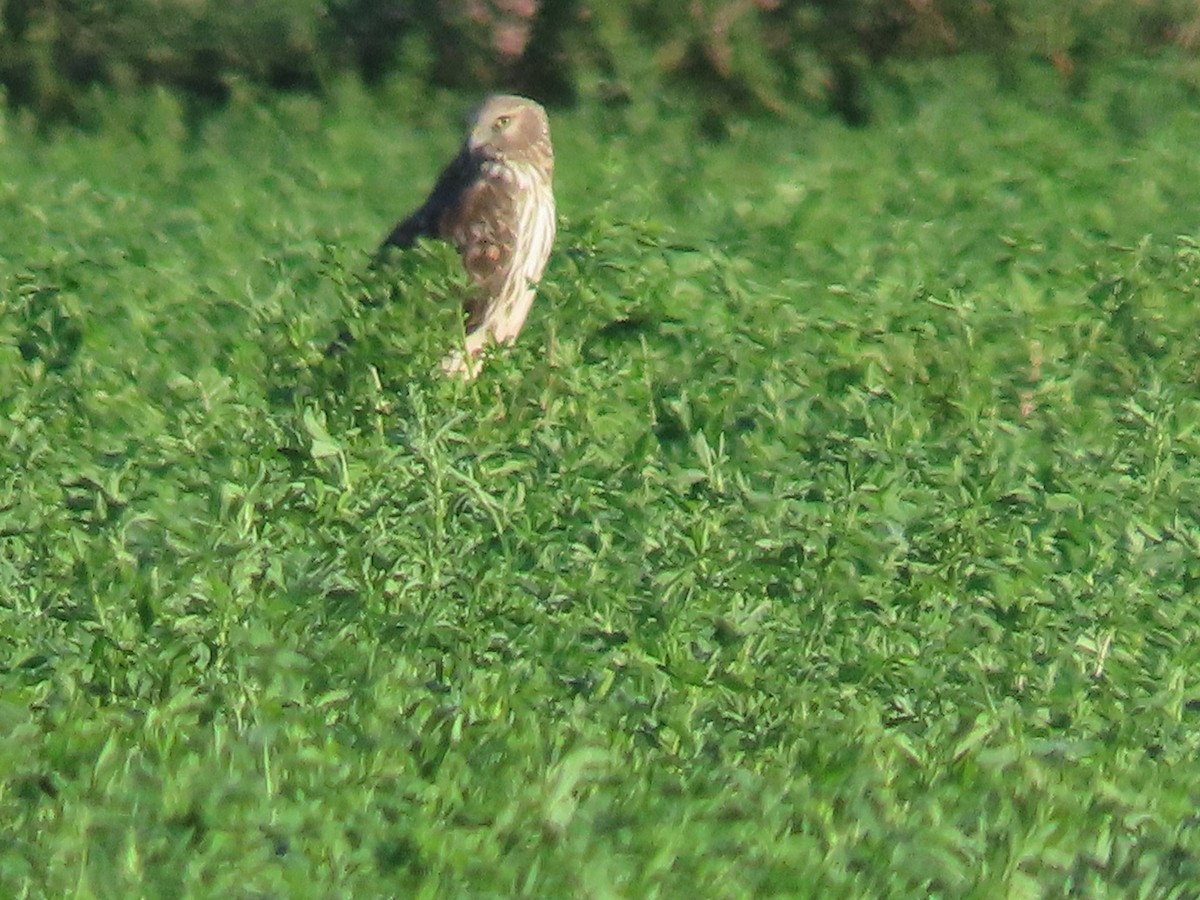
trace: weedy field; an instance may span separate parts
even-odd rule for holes
[[[470,98],[420,95],[400,82],[375,95],[348,83],[326,99],[241,97],[205,116],[166,93],[93,97],[84,126],[43,132],[11,110],[0,121],[0,891],[5,896],[847,896],[1185,896],[1200,893],[1200,396],[1200,92],[1166,60],[1106,68],[1077,99],[1036,67],[1001,89],[989,63],[968,59],[899,69],[876,87],[877,121],[858,131],[829,120],[733,123],[721,141],[705,138],[664,100],[553,112],[561,225],[555,254],[526,332],[470,385],[441,378],[436,366],[461,326],[453,304],[463,283],[451,254],[431,245],[372,275],[367,256],[394,221],[420,199],[455,146]],[[356,338],[343,353],[325,351],[343,329]]]

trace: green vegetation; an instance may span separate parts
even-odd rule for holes
[[[701,887],[710,896],[1182,896],[1200,894],[1200,396],[1200,106],[1169,60],[1099,69],[1082,99],[1066,96],[1054,71],[1029,69],[999,94],[989,65],[966,59],[904,68],[875,97],[877,125],[854,131],[829,118],[733,125],[720,144],[698,139],[688,116],[644,102],[554,115],[562,221],[558,247],[527,331],[471,385],[440,378],[436,365],[460,326],[452,304],[460,279],[450,255],[430,246],[377,277],[365,275],[368,251],[426,189],[455,142],[464,97],[419,104],[401,81],[376,96],[341,80],[327,94],[256,103],[236,91],[224,111],[194,121],[171,93],[89,96],[86,130],[41,131],[28,113],[0,117],[0,888],[2,896],[678,896]],[[359,338],[339,355],[324,351],[343,327]]]

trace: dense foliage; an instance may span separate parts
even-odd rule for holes
[[[558,104],[582,96],[620,101],[634,94],[673,88],[706,98],[710,119],[748,108],[785,114],[828,105],[852,123],[864,123],[872,114],[865,83],[882,62],[901,56],[983,49],[1004,69],[1033,56],[1053,62],[1067,88],[1078,89],[1097,59],[1129,52],[1148,53],[1169,45],[1193,52],[1200,43],[1200,14],[1191,0],[993,0],[678,0],[672,4],[651,0],[440,0],[258,0],[249,4],[218,0],[125,0],[121,5],[78,0],[5,0],[0,18],[0,81],[11,102],[32,107],[47,118],[78,114],[86,85],[160,83],[178,86],[204,105],[224,101],[241,82],[320,91],[348,69],[374,80],[399,74],[415,83],[470,88],[501,84]]]
[[[1022,69],[1018,89],[996,93],[992,67],[968,60],[899,68],[872,129],[850,129],[828,116],[731,128],[724,143],[697,141],[694,119],[643,96],[620,108],[589,104],[555,117],[562,232],[540,299],[522,339],[469,385],[440,378],[436,365],[457,331],[455,261],[434,246],[367,276],[367,251],[423,191],[456,141],[445,111],[470,106],[465,96],[410,110],[404,85],[371,96],[352,79],[263,106],[235,93],[226,109],[193,123],[172,92],[94,96],[90,130],[42,133],[31,116],[0,113],[0,894],[7,896],[679,896],[699,885],[711,896],[1189,896],[1200,894],[1200,520],[1200,305],[1200,118],[1191,88],[1164,65],[1099,69],[1084,101],[1066,96],[1049,69]],[[342,328],[357,337],[341,354],[326,351]]]

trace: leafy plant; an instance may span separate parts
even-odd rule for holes
[[[371,273],[367,258],[396,217],[422,196],[456,138],[431,111],[411,119],[349,79],[334,82],[329,101],[294,93],[262,104],[242,94],[199,123],[171,92],[93,94],[91,129],[43,132],[25,115],[1,116],[0,401],[0,894],[26,895],[676,895],[699,888],[729,896],[1195,894],[1200,880],[1197,798],[1197,434],[1197,114],[1172,60],[1097,68],[1084,98],[1061,92],[1053,68],[1022,67],[1012,92],[996,94],[990,66],[972,59],[901,65],[870,129],[815,116],[793,123],[731,120],[723,143],[702,141],[688,111],[588,103],[554,118],[561,232],[527,330],[470,384],[442,378],[437,364],[460,330],[458,261],[432,244]]]

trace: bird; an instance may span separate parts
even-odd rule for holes
[[[514,341],[524,325],[549,258],[556,231],[556,211],[553,190],[554,159],[546,110],[537,102],[521,96],[502,94],[489,96],[475,112],[460,150],[439,176],[426,201],[393,228],[379,248],[378,256],[393,248],[410,248],[421,238],[441,239],[455,246],[471,283],[464,301],[465,345],[449,354],[442,362],[443,372],[470,380],[479,373],[480,355],[489,343],[504,344]]]

